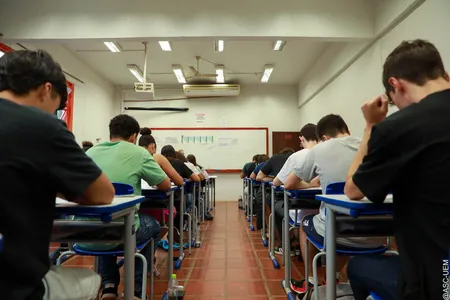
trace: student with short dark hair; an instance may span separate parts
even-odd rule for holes
[[[280,171],[284,164],[287,160],[295,151],[291,148],[284,148],[280,153],[273,155],[261,169],[258,173],[256,179],[259,181],[273,181],[273,179],[276,175]]]
[[[240,174],[240,177],[243,178],[249,178],[251,174],[256,167],[256,163],[258,160],[260,155],[258,154],[256,155],[254,155],[251,162],[245,164]]]
[[[151,186],[155,186],[162,190],[168,190],[172,187],[169,179],[147,150],[136,145],[137,136],[140,131],[139,123],[132,117],[125,114],[121,114],[111,119],[109,126],[110,137],[110,141],[101,143],[92,148],[86,152],[113,182],[129,184],[133,187],[136,195],[141,195],[141,180],[145,181]],[[99,261],[99,271],[102,278],[102,300],[116,299],[120,282],[119,270],[116,263],[117,257],[112,256],[100,256]],[[139,204],[136,208],[135,220],[136,244],[143,244],[151,238],[157,242],[159,240],[161,231],[160,224],[153,218],[145,214],[138,214]],[[147,287],[142,287],[143,267],[141,259],[135,259],[135,298],[141,297],[142,289]],[[80,244],[79,246],[84,248],[98,250],[111,250],[123,246],[116,244]],[[149,266],[151,262],[151,245],[148,244],[139,252],[146,257]]]
[[[84,152],[79,146],[65,124],[54,116],[57,110],[62,109],[66,106],[67,94],[66,79],[60,67],[47,52],[41,50],[35,51],[22,50],[6,53],[0,60],[0,129],[0,174],[2,174],[0,182],[0,230],[4,238],[4,247],[0,255],[0,293],[2,299],[27,300],[47,299],[51,295],[56,295],[61,299],[96,299],[100,285],[100,277],[88,269],[56,267],[51,268],[48,254],[53,222],[56,194],[70,201],[86,205],[99,205],[112,203],[114,195],[114,189],[109,179]]]
[[[383,95],[367,102],[361,107],[366,123],[363,140],[348,171],[345,192],[350,199],[359,200],[365,196],[374,203],[382,203],[389,192],[393,191],[394,209],[394,231],[400,256],[396,257],[355,257],[349,261],[348,274],[356,300],[366,299],[370,291],[374,291],[383,299],[441,299],[448,296],[448,266],[450,243],[450,195],[443,188],[448,185],[448,176],[450,168],[450,86],[448,74],[445,70],[440,54],[433,44],[423,40],[403,41],[387,58],[383,67],[383,81],[387,97],[401,110],[387,117],[388,99]]]
[[[256,164],[256,168],[253,171],[250,176],[250,179],[255,180],[259,171],[263,168],[266,163],[270,158],[269,156],[265,154],[262,154],[258,156],[258,160]]]
[[[319,177],[322,190],[324,194],[327,186],[331,183],[345,181],[345,177],[354,155],[358,149],[360,143],[360,139],[351,135],[345,122],[339,115],[331,114],[324,117],[318,122],[317,127],[318,138],[322,141],[310,150],[301,165],[294,166],[285,183],[285,189],[296,189],[302,181],[307,183],[311,182],[314,178]],[[320,213],[316,215],[309,215],[304,217],[301,224],[300,235],[300,245],[303,258],[305,258],[305,245],[307,234],[317,242],[323,244],[325,229],[325,208],[323,202],[320,207]],[[382,238],[348,237],[346,238],[337,238],[337,248],[350,250],[353,248],[375,248],[383,245],[386,239]],[[301,294],[306,292],[306,284],[312,286],[313,278],[311,277],[300,282],[295,282],[291,285],[292,289]],[[343,270],[347,260],[343,257],[338,256],[336,260],[337,264],[336,271]],[[312,270],[312,258],[317,252],[316,248],[311,246],[308,255],[310,259],[307,263],[309,264],[309,270]],[[338,280],[341,273],[337,273]]]
[[[303,149],[296,152],[289,157],[273,181],[274,186],[280,186],[284,184],[288,176],[292,171],[293,168],[297,166],[301,166],[304,162],[310,150],[317,145],[318,141],[315,124],[307,123],[300,131],[300,142]],[[275,225],[278,235],[279,246],[274,249],[277,254],[282,254],[283,250],[281,241],[282,231],[282,221],[284,217],[284,204],[283,197],[280,197],[279,201],[275,201]],[[302,181],[296,188],[297,189],[316,187],[321,187],[318,178],[308,183]],[[289,210],[289,217],[293,220],[295,220],[296,210]],[[301,220],[297,220],[297,222],[301,222]],[[294,255],[294,252],[290,253]]]
[[[83,141],[82,144],[82,148],[85,152],[91,148],[93,147],[93,143],[89,141]]]

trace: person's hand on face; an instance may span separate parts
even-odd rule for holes
[[[365,118],[367,125],[373,125],[378,123],[384,120],[387,114],[389,102],[385,95],[380,95],[375,98],[364,103],[361,109]]]

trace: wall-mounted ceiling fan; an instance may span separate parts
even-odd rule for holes
[[[197,64],[197,68],[193,67],[194,66],[189,66],[190,70],[192,71],[192,75],[187,77],[186,78],[186,79],[205,78],[216,78],[217,76],[217,74],[204,74],[200,72],[200,61],[201,57],[200,56],[196,56]]]

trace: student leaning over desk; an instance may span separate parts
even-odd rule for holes
[[[305,161],[307,155],[312,148],[317,145],[318,141],[316,130],[316,125],[309,123],[300,129],[300,142],[303,148],[303,149],[296,152],[289,157],[273,181],[273,186],[280,186],[284,184],[288,176],[292,172],[292,168],[301,166]],[[275,203],[275,209],[274,214],[276,231],[278,234],[277,238],[280,243],[278,247],[275,247],[275,253],[282,254],[283,251],[281,238],[282,232],[282,221],[284,217],[284,201],[283,195],[279,195],[278,199]],[[309,183],[301,181],[294,189],[301,189],[315,187],[320,187],[319,177],[317,177]],[[295,220],[296,210],[290,210],[289,213],[290,220]],[[297,222],[300,224],[302,213],[297,214]],[[295,249],[291,253],[293,256],[295,253]]]
[[[4,248],[0,255],[0,299],[17,300],[43,300],[54,299],[54,294],[60,299],[96,299],[100,284],[100,277],[89,269],[67,268],[50,268],[48,253],[54,215],[55,199],[58,193],[69,201],[87,205],[111,204],[114,196],[114,188],[104,173],[87,157],[63,122],[54,117],[56,110],[65,108],[67,97],[66,79],[60,67],[46,51],[21,51],[7,52],[0,60],[0,154],[0,189],[2,193],[0,200],[0,231],[4,237]]]
[[[91,157],[96,164],[102,169],[111,181],[129,184],[133,186],[136,195],[141,195],[141,179],[145,180],[150,186],[156,186],[162,190],[169,190],[171,186],[170,180],[153,158],[148,151],[143,148],[136,145],[136,139],[140,129],[138,122],[132,117],[124,114],[114,117],[109,123],[110,141],[99,144],[87,151],[87,155]],[[99,259],[99,269],[102,279],[102,300],[116,299],[118,292],[117,290],[120,282],[120,277],[116,262],[116,256],[101,256]],[[137,213],[139,206],[137,206],[135,217],[136,243],[141,244],[152,238],[155,242],[159,241],[161,228],[159,223],[153,218],[147,215]],[[135,298],[140,297],[142,289],[147,287],[142,287],[142,276],[143,268],[141,260],[135,258]],[[99,250],[109,250],[114,249],[121,245],[113,244],[90,244],[78,245],[84,248]],[[156,250],[151,248],[150,242],[141,250],[141,254],[145,256],[149,265],[151,262],[151,251]],[[113,235],[116,232],[106,232]]]
[[[358,149],[360,144],[360,138],[351,136],[347,125],[343,119],[338,115],[330,114],[322,118],[317,124],[317,135],[321,142],[310,150],[301,165],[295,166],[285,182],[285,189],[296,189],[304,180],[306,184],[318,176],[323,193],[326,193],[326,187],[331,183],[345,181],[345,177],[354,155]],[[325,207],[322,202],[319,214],[305,216],[302,221],[300,232],[300,243],[303,259],[306,253],[305,244],[307,235],[319,243],[324,244],[325,226]],[[346,237],[337,239],[337,249],[350,250],[356,248],[375,248],[383,245],[387,238]],[[313,278],[311,277],[291,287],[299,293],[306,293],[306,284],[312,286]],[[345,257],[339,256],[336,261],[337,263],[336,270],[343,270],[347,261]],[[312,270],[312,258],[317,252],[315,247],[310,247],[309,259],[309,270]],[[338,272],[336,278],[345,280],[345,278],[338,278],[342,275]]]
[[[440,54],[433,44],[423,40],[403,41],[387,58],[383,67],[383,84],[385,88],[385,95],[378,96],[362,105],[362,110],[366,123],[363,140],[348,172],[345,193],[351,199],[359,200],[365,196],[375,203],[382,203],[389,191],[393,191],[394,211],[394,230],[400,257],[358,257],[351,260],[347,269],[356,300],[361,300],[367,297],[369,290],[374,290],[385,300],[398,299],[450,299],[449,282],[450,230],[450,194],[445,188],[449,183],[450,161],[450,86],[448,74],[445,70]],[[388,97],[400,110],[386,118],[388,110]]]

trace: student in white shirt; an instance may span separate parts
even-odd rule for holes
[[[318,142],[316,131],[316,125],[308,123],[300,130],[300,142],[303,148],[303,149],[291,155],[285,163],[282,168],[273,181],[274,186],[279,186],[283,185],[294,167],[298,166],[303,164],[308,153]],[[282,220],[284,217],[284,210],[283,201],[277,201],[275,204],[275,227],[280,238],[281,236],[282,224]],[[318,178],[310,183],[301,182],[296,189],[307,188],[317,186],[319,186]],[[290,210],[289,213],[291,220],[295,220],[296,210]],[[276,253],[281,254],[283,249],[280,242],[280,246],[276,247]],[[297,222],[301,222],[301,214],[297,214]]]
[[[360,144],[360,138],[351,136],[345,121],[338,115],[331,114],[322,118],[317,125],[317,134],[322,142],[310,150],[307,155],[303,164],[294,167],[286,180],[285,185],[285,189],[296,189],[301,185],[311,181],[315,177],[319,176],[321,186],[324,193],[328,184],[332,183],[345,181],[347,172],[355,154]],[[305,257],[305,249],[306,235],[310,236],[319,243],[323,243],[325,228],[325,209],[322,202],[319,214],[307,216],[303,218],[300,231],[300,243],[303,257]],[[386,239],[382,238],[347,237],[337,239],[337,248],[349,250],[356,248],[373,248],[382,246]],[[304,280],[293,288],[298,293],[302,293],[306,292],[306,285]],[[337,263],[336,270],[340,270],[345,266],[346,260],[341,257],[337,257]],[[309,262],[304,262],[309,264],[310,270],[312,269],[312,259],[316,249],[310,246]],[[312,286],[312,278],[308,278],[309,285]]]

